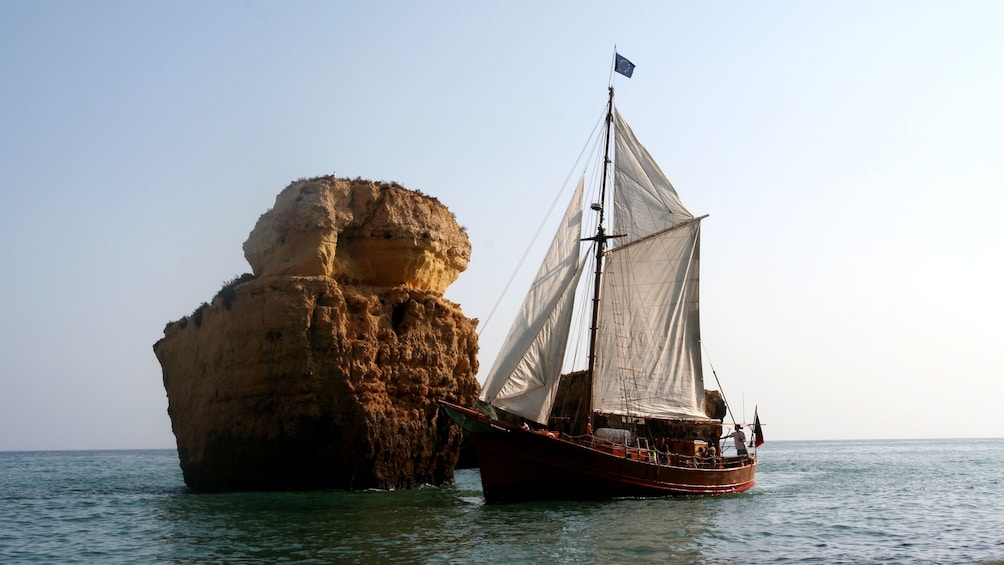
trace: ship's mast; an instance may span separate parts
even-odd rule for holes
[[[602,170],[600,200],[591,206],[599,215],[596,234],[592,237],[583,240],[595,241],[596,246],[594,282],[592,305],[591,322],[589,330],[589,348],[587,373],[589,385],[586,390],[585,401],[586,416],[585,420],[586,426],[585,433],[591,433],[593,421],[592,398],[592,389],[596,360],[596,349],[598,329],[598,321],[603,259],[607,241],[620,235],[606,235],[604,225],[606,195],[608,172],[611,161],[609,156],[613,115],[614,88],[610,85],[606,121],[604,160]]]

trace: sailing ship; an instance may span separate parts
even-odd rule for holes
[[[739,438],[719,444],[726,415],[731,412],[720,393],[704,389],[699,310],[700,226],[706,216],[694,217],[614,105],[614,88],[611,80],[603,127],[599,128],[603,158],[598,170],[598,199],[588,207],[596,222],[584,238],[582,233],[585,174],[578,183],[552,243],[484,385],[478,406],[466,407],[443,401],[439,403],[453,420],[473,435],[486,503],[555,499],[579,499],[737,493],[753,487],[757,461],[755,447],[762,443],[758,418],[749,451]],[[585,351],[586,369],[562,374],[568,352]],[[578,316],[589,331],[578,334],[572,330],[573,312],[587,312]],[[586,289],[585,308],[574,308],[580,279]],[[605,228],[607,209],[612,208],[611,231]]]

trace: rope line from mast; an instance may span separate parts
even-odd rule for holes
[[[716,371],[710,358],[710,355],[703,340],[700,340],[701,346],[704,351],[706,359],[721,393],[723,401],[725,404],[727,412],[733,423],[733,427],[738,425],[726,395],[718,377]]]
[[[591,143],[595,144],[594,140],[597,130],[606,118],[605,113],[603,117],[597,121],[582,148],[577,159],[570,170],[547,211],[535,231],[516,266],[513,270],[502,291],[486,317],[481,323],[477,333],[479,337],[485,331],[508,292],[517,275],[521,271],[526,260],[538,240],[541,233],[558,203],[562,201],[562,196],[569,185],[571,179],[580,165],[583,161],[583,156],[588,154],[588,149]]]

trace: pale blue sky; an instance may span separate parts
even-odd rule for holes
[[[1,179],[0,450],[174,447],[159,366],[151,350],[167,323],[188,314],[236,275],[250,271],[240,245],[282,188],[297,178],[329,174],[395,181],[439,198],[469,230],[474,250],[470,268],[447,293],[470,317],[485,318],[542,216],[532,209],[549,203],[567,176],[604,103],[613,46],[638,65],[633,79],[618,81],[618,106],[695,213],[712,215],[704,224],[702,327],[708,352],[734,406],[759,407],[769,439],[974,437],[1001,436],[997,407],[1004,398],[1004,303],[999,290],[1004,249],[1004,104],[1004,2],[849,1],[745,3],[599,2],[171,2],[11,0],[0,4],[0,167]],[[487,371],[521,297],[508,297],[482,337],[482,371]]]

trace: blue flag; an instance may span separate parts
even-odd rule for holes
[[[615,71],[629,78],[632,76],[635,66],[633,63],[619,54],[616,54],[615,67]]]

